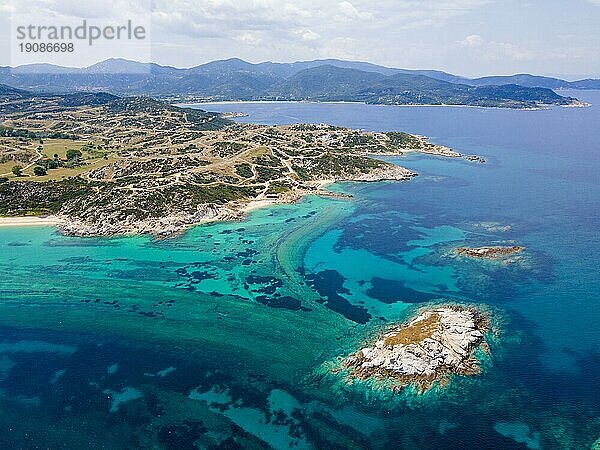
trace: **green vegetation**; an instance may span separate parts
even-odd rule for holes
[[[19,177],[22,176],[22,170],[23,170],[22,166],[18,165],[14,165],[11,170],[15,177]]]
[[[318,158],[310,159],[310,167],[304,167],[304,172],[296,166],[293,167],[300,177],[310,176],[314,178],[327,179],[333,178],[334,179],[349,177],[354,174],[366,173],[374,169],[385,166],[389,163],[366,157],[328,152]]]
[[[280,159],[270,154],[266,155],[262,155],[258,157],[255,158],[254,162],[258,165],[269,167],[281,167],[282,164]]]
[[[394,152],[392,142],[398,144],[411,136],[361,132],[324,125],[294,125],[288,126],[232,125],[215,114],[175,107],[151,99],[139,98],[119,99],[109,95],[79,94],[72,97],[37,98],[30,103],[22,101],[0,105],[0,116],[13,127],[3,132],[12,136],[0,137],[0,163],[7,172],[15,162],[15,175],[25,175],[0,184],[0,215],[57,214],[71,218],[75,232],[106,235],[137,230],[162,234],[206,217],[229,215],[249,200],[266,197],[275,198],[292,191],[291,199],[320,190],[317,181],[327,179],[350,180],[371,179],[363,175],[390,164],[364,156],[379,151]],[[81,130],[82,138],[75,146],[72,140],[48,138],[53,133],[72,134]],[[172,220],[175,226],[164,225]]]
[[[45,167],[39,166],[35,166],[33,170],[34,175],[38,176],[42,176],[47,175],[47,171]]]
[[[66,152],[66,156],[67,160],[74,160],[82,157],[82,152],[78,150],[72,149],[68,149]]]
[[[416,136],[403,132],[387,132],[386,135],[389,139],[390,145],[396,148],[405,149],[420,149],[423,145],[423,141]]]
[[[222,141],[214,143],[214,153],[221,157],[225,157],[233,155],[239,153],[247,147],[246,144],[241,143],[237,142],[229,142]]]
[[[30,131],[25,129],[16,129],[8,126],[0,125],[0,137],[19,137],[32,139],[36,137],[36,133]]]
[[[379,141],[372,135],[368,135],[363,133],[353,133],[345,136],[342,140],[342,144],[343,146],[352,148],[357,147],[367,147],[375,145],[375,146],[379,145]]]
[[[243,164],[239,164],[235,165],[235,170],[238,175],[244,178],[252,178],[254,175],[251,168],[250,164],[246,163],[241,163]]]
[[[80,138],[74,134],[52,131],[45,131],[41,132],[37,131],[31,131],[27,129],[9,127],[11,126],[0,125],[0,137],[15,137],[31,139],[49,138],[58,139],[65,139],[76,140]]]
[[[341,67],[337,64],[322,63],[312,67],[288,65],[282,73],[278,70],[267,71],[262,67],[245,64],[243,68],[234,63],[230,65],[220,63],[221,71],[210,68],[176,69],[165,67],[141,77],[122,76],[118,73],[105,73],[101,78],[93,73],[79,72],[75,69],[67,69],[58,77],[42,73],[0,72],[0,82],[24,86],[52,86],[61,91],[89,91],[54,97],[54,103],[62,107],[93,106],[109,106],[111,114],[145,115],[149,126],[154,118],[148,117],[156,112],[165,118],[177,110],[185,112],[195,131],[220,129],[229,123],[217,114],[197,110],[177,108],[146,97],[120,98],[107,94],[88,92],[94,90],[131,94],[156,96],[221,100],[301,100],[324,101],[354,101],[379,104],[444,104],[528,108],[546,104],[561,105],[572,104],[576,99],[562,96],[551,90],[557,88],[594,89],[600,86],[599,80],[583,80],[574,82],[528,75],[518,75],[510,77],[493,77],[471,80],[429,71],[401,72],[385,74],[369,70],[360,70],[363,66]],[[0,89],[0,99],[15,100],[20,99],[23,105],[33,105],[41,96],[2,85]],[[0,108],[0,112],[13,111],[19,107],[15,103]],[[168,121],[168,125],[175,132],[176,122]]]
[[[53,160],[49,160],[45,161],[45,166],[46,164],[47,169],[56,169],[61,166],[61,161],[57,159],[51,159]]]
[[[267,181],[281,178],[283,176],[281,168],[271,168],[260,166],[256,166],[257,176],[257,182],[265,182]]]
[[[4,183],[0,185],[0,215],[11,216],[50,213],[58,213],[65,204],[78,198],[86,196],[92,193],[92,186],[80,180],[72,179],[58,182],[46,182],[42,183],[29,181],[13,182]]]
[[[269,194],[280,194],[288,192],[292,189],[292,187],[289,183],[281,182],[275,182],[271,183],[266,193]]]

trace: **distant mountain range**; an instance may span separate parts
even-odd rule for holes
[[[26,65],[15,68],[0,67],[0,84],[33,91],[59,93],[89,91],[104,91],[119,95],[144,95],[175,100],[295,100],[322,101],[357,101],[382,104],[449,104],[478,106],[531,107],[548,104],[573,104],[577,100],[559,95],[553,89],[600,89],[600,80],[583,80],[571,82],[555,78],[526,75],[500,76],[471,79],[433,70],[410,70],[385,67],[369,63],[331,59],[288,63],[267,62],[255,64],[235,58],[208,63],[185,69],[119,59],[110,59],[86,68],[70,68],[45,64]]]

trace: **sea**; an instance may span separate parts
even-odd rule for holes
[[[339,183],[328,188],[353,198],[307,197],[298,203],[255,210],[243,221],[200,225],[175,238],[156,241],[150,237],[81,238],[63,236],[51,227],[0,228],[0,448],[213,449],[599,449],[600,440],[600,91],[565,92],[593,105],[586,108],[553,108],[535,111],[457,107],[404,107],[341,103],[214,103],[193,106],[213,111],[245,113],[237,121],[263,124],[322,123],[372,131],[404,131],[429,137],[432,142],[484,158],[486,163],[417,154],[385,158],[420,174],[407,182]],[[458,376],[421,394],[411,387],[396,393],[376,383],[349,381],[339,363],[389,327],[407,320],[422,308],[445,302],[473,305],[491,316],[490,355],[481,356],[482,373],[473,377]],[[457,257],[454,248],[515,244],[526,248],[513,262],[502,263]]]

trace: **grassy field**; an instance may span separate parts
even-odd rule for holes
[[[14,161],[10,161],[5,163],[0,164],[0,175],[5,174],[11,173],[12,168],[15,164],[15,162]],[[3,175],[6,176],[8,175]]]
[[[76,176],[89,171],[109,164],[116,161],[118,158],[113,156],[109,156],[108,159],[100,158],[90,160],[86,160],[85,164],[81,166],[73,168],[66,168],[62,167],[55,169],[48,170],[48,174],[44,176],[34,176],[32,167],[22,172],[29,177],[19,178],[28,181],[37,181],[41,182],[48,181],[56,181],[67,178]]]
[[[4,163],[0,164],[0,175],[10,178],[11,180],[44,181],[60,180],[66,178],[73,177],[116,161],[118,158],[109,154],[106,159],[104,158],[105,152],[94,149],[90,152],[86,146],[93,143],[92,141],[80,140],[75,141],[67,139],[44,139],[42,144],[37,140],[32,140],[28,146],[32,153],[30,162],[25,163],[24,161],[10,160]],[[83,165],[72,168],[61,167],[48,170],[48,174],[44,176],[34,176],[34,170],[35,164],[23,171],[23,177],[14,177],[11,171],[14,166],[18,165],[22,167],[26,166],[37,157],[37,153],[33,150],[36,149],[47,159],[53,159],[56,154],[61,161],[66,161],[66,155],[68,150],[79,150],[82,154]],[[11,142],[4,139],[5,147],[2,148],[7,152],[11,148],[17,148],[18,143],[21,147],[23,143]]]
[[[76,141],[65,139],[45,139],[43,144],[43,148],[42,152],[46,158],[53,158],[56,153],[60,159],[66,159],[66,153],[68,149],[80,150],[85,141]]]

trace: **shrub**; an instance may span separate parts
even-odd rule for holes
[[[34,175],[38,176],[42,176],[47,175],[47,169],[41,166],[35,166],[33,170]]]
[[[68,149],[66,153],[66,156],[68,160],[71,160],[76,159],[82,157],[82,155],[81,151],[73,149]]]

